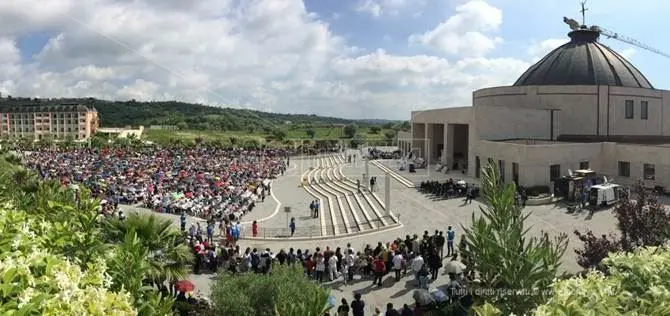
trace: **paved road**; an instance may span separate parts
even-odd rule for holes
[[[403,226],[397,229],[379,232],[345,239],[316,241],[241,241],[241,247],[270,248],[276,251],[282,248],[311,249],[318,247],[345,247],[349,241],[356,249],[362,249],[365,244],[375,244],[379,241],[386,242],[410,234],[422,234],[425,229],[431,232],[437,229],[444,230],[450,225],[456,228],[458,240],[462,225],[470,226],[473,212],[476,217],[480,212],[479,208],[484,206],[476,201],[465,206],[461,199],[435,200],[412,189],[407,188],[396,181],[391,181],[392,211],[399,216]],[[552,205],[526,207],[530,215],[527,223],[532,234],[539,235],[543,230],[552,235],[567,233],[570,238],[569,247],[563,259],[564,270],[573,271],[579,270],[573,249],[581,245],[572,232],[576,229],[583,231],[589,229],[599,234],[615,231],[615,221],[610,212],[603,211],[597,213],[590,219],[584,214],[567,214],[565,210]],[[371,280],[365,280],[344,286],[338,283],[331,285],[334,295],[339,299],[344,297],[350,300],[355,292],[362,292],[368,305],[372,308],[376,305],[382,307],[389,301],[398,306],[412,301],[413,277],[406,277],[396,284],[388,275],[382,288],[370,287]],[[274,195],[282,205],[296,205],[297,208],[304,203],[305,193],[298,185],[302,167],[298,165],[284,176],[274,182],[273,187]],[[274,213],[278,202],[267,199],[244,220],[263,218]],[[192,275],[191,278],[197,286],[198,292],[208,296],[211,277],[206,275]],[[363,163],[345,168],[345,174],[352,178],[360,177],[364,170]],[[267,220],[259,225],[276,225],[283,227],[285,220],[283,212],[279,212],[275,217]],[[383,179],[383,172],[370,164],[370,173]],[[442,274],[432,286],[441,286],[447,282],[447,277]],[[170,218],[178,225],[178,216],[167,214],[158,215]],[[420,178],[412,179],[416,181],[430,177],[425,174],[413,175]],[[383,197],[384,181],[379,181],[380,186],[378,191]],[[438,176],[457,178],[459,174]],[[143,209],[136,209],[140,212],[151,212]],[[189,217],[189,222],[198,220]]]

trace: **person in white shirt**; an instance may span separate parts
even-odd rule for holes
[[[400,252],[396,252],[396,253],[392,260],[393,265],[393,269],[395,273],[396,282],[400,280],[400,277],[404,259],[401,253]]]
[[[337,256],[333,255],[331,255],[328,261],[328,265],[329,279],[330,281],[334,281],[337,277],[337,266],[338,260]]]
[[[414,273],[416,278],[417,284],[420,284],[420,277],[419,273],[421,270],[424,264],[424,260],[420,253],[412,260],[411,266],[412,270]]]
[[[348,280],[353,281],[354,267],[356,260],[353,250],[349,250],[347,254],[344,259],[344,264],[342,265],[343,269],[344,284],[346,284]]]

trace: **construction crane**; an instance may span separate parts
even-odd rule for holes
[[[592,26],[590,29],[598,32],[605,37],[617,40],[637,47],[657,54],[665,57],[670,58],[670,54],[665,53],[659,50],[642,43],[634,39],[624,36],[612,31],[603,28],[598,26]]]
[[[586,30],[586,29],[597,32],[602,35],[608,38],[617,40],[637,47],[657,54],[665,57],[670,58],[670,54],[665,53],[659,50],[642,43],[632,38],[621,35],[617,33],[595,25],[588,28],[586,25],[585,18],[586,18],[585,14],[588,9],[585,6],[587,0],[583,0],[585,1],[580,2],[581,6],[580,12],[582,16],[582,24],[580,25],[575,19],[571,19],[566,17],[563,18],[563,22],[569,25],[572,31],[581,29]]]

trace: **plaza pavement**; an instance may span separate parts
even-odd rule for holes
[[[378,241],[387,242],[399,237],[416,234],[421,235],[426,230],[432,234],[436,229],[444,230],[450,225],[455,228],[458,241],[462,232],[462,225],[469,226],[472,220],[472,214],[480,214],[479,207],[484,207],[477,200],[465,206],[462,199],[435,200],[392,179],[391,184],[391,210],[398,215],[403,226],[399,228],[340,239],[299,241],[293,241],[289,239],[279,241],[243,240],[239,243],[242,249],[249,247],[260,249],[271,248],[275,253],[282,249],[313,249],[317,247],[345,248],[347,243],[351,243],[356,250],[362,250],[366,244],[376,245]],[[582,231],[592,229],[597,235],[615,231],[615,220],[608,210],[597,212],[589,219],[585,213],[568,214],[565,209],[553,205],[527,206],[526,211],[530,213],[527,221],[531,234],[539,235],[543,230],[553,236],[563,233],[568,234],[569,240],[568,248],[563,258],[563,269],[572,272],[579,270],[574,249],[580,247],[580,243],[573,233],[575,229]],[[245,222],[262,219],[272,214],[276,215],[258,224],[268,227],[275,225],[279,228],[286,227],[286,217],[281,209],[275,214],[277,203],[294,207],[293,216],[297,218],[300,212],[308,213],[307,206],[312,199],[297,185],[304,168],[308,168],[307,164],[293,159],[286,175],[274,181],[272,186],[273,194],[276,199],[268,198],[262,203],[258,203],[256,209],[244,218]],[[406,277],[397,283],[393,283],[391,273],[385,279],[383,288],[370,287],[371,279],[344,286],[338,283],[331,287],[338,300],[345,298],[351,301],[354,292],[362,292],[371,313],[375,305],[383,309],[388,301],[399,307],[412,302],[413,276]],[[398,171],[403,176],[417,183],[429,178],[442,180],[452,176],[454,179],[465,178],[458,172],[448,175],[441,174],[420,168],[416,174]],[[212,275],[191,275],[190,279],[197,285],[197,291],[204,295],[209,295]],[[344,170],[345,175],[353,179],[360,178],[364,170],[364,163],[349,164]],[[371,175],[379,177],[377,193],[383,198],[384,192],[384,172],[370,164],[369,168]],[[441,275],[431,287],[444,285],[448,280],[446,276]],[[169,218],[179,225],[179,216],[170,214],[157,214]],[[397,171],[397,163],[385,162],[393,170]],[[152,212],[141,208],[132,208],[140,212]],[[189,224],[198,219],[188,218]],[[298,231],[301,224],[297,224]]]

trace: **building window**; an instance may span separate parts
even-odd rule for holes
[[[481,165],[480,158],[481,157],[477,156],[475,158],[475,176],[476,178],[480,178],[481,169]]]
[[[634,101],[632,100],[626,100],[625,103],[625,118],[628,119],[633,119],[634,117]]]
[[[630,162],[623,161],[619,161],[618,164],[618,176],[625,177],[630,177]]]
[[[644,180],[655,180],[655,165],[653,164],[644,164],[643,167],[643,172]]]
[[[500,172],[500,181],[504,183],[505,181],[505,161],[503,160],[498,160],[498,164]]]
[[[583,161],[579,163],[579,169],[582,170],[588,170],[589,168],[589,162],[587,161]]]
[[[559,164],[555,164],[557,165],[551,165],[550,168],[550,181],[555,181],[561,178],[561,168]]]
[[[641,101],[641,112],[640,116],[642,120],[647,120],[648,118],[648,101]]]
[[[517,163],[512,163],[512,179],[516,186],[517,185],[518,187],[519,183],[519,164]]]

